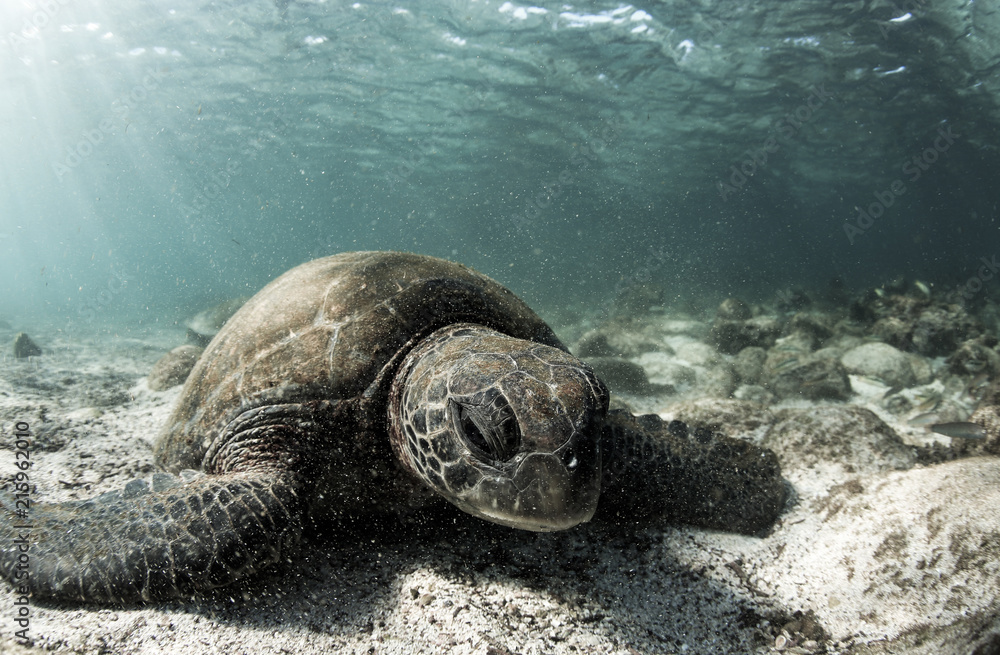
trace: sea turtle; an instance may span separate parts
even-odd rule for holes
[[[289,558],[304,530],[340,519],[384,513],[403,515],[442,497],[468,513],[507,526],[538,531],[566,530],[599,514],[611,521],[618,515],[649,514],[751,534],[767,529],[783,507],[785,488],[774,454],[745,442],[651,417],[608,410],[609,392],[588,365],[571,355],[550,328],[515,295],[489,278],[458,264],[426,256],[394,252],[351,252],[311,261],[282,274],[247,302],[212,340],[193,370],[155,447],[156,459],[165,471],[88,500],[31,506],[26,518],[9,498],[1,502],[0,569],[21,593],[77,600],[119,603],[173,597],[225,585]]]

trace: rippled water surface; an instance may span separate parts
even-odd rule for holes
[[[0,186],[1,313],[74,319],[99,313],[143,322],[199,302],[252,292],[281,271],[312,257],[344,250],[396,248],[449,257],[479,268],[550,311],[589,312],[626,288],[654,284],[671,300],[768,291],[794,284],[823,285],[836,275],[855,288],[899,275],[953,285],[975,274],[982,257],[1000,254],[997,230],[997,108],[1000,19],[982,3],[910,3],[730,2],[623,3],[396,2],[10,0],[0,10],[0,132],[4,148]]]

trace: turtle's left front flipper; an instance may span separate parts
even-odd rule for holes
[[[170,474],[155,474],[152,485],[136,479],[123,489],[82,501],[33,505],[21,512],[8,497],[0,498],[0,575],[10,580],[18,594],[78,601],[129,603],[181,596],[231,583],[265,567],[282,561],[297,544],[302,527],[302,502],[292,475],[271,471],[250,471],[201,476],[186,482]]]
[[[677,421],[668,423],[654,415],[635,416],[617,409],[609,413],[606,419],[601,442],[604,464],[601,498],[595,520],[611,521],[620,518],[658,517],[677,522],[747,534],[759,534],[770,528],[784,507],[787,491],[776,456],[772,451],[704,429],[689,431],[684,423]]]

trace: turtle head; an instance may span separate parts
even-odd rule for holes
[[[540,343],[513,338],[478,325],[457,323],[434,332],[408,354],[393,382],[388,412],[393,448],[402,465],[459,508],[489,521],[516,528],[539,531],[563,530],[589,520],[596,509],[601,483],[600,429],[608,404],[608,391],[587,365],[566,352]]]

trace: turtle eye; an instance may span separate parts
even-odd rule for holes
[[[488,462],[506,462],[516,454],[520,446],[521,436],[517,420],[505,398],[499,393],[492,394],[478,394],[472,398],[460,400],[451,399],[453,423],[456,431],[475,455]]]

